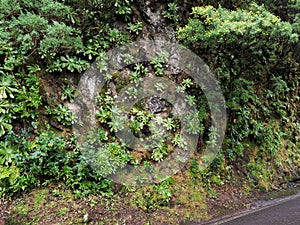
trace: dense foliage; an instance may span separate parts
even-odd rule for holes
[[[51,119],[64,126],[70,127],[73,122],[72,113],[62,103],[68,101],[73,101],[75,93],[71,83],[61,83],[58,88],[63,93],[54,100],[52,96],[48,99],[42,94],[48,90],[44,90],[41,82],[43,76],[59,76],[59,73],[73,73],[72,77],[79,75],[75,73],[84,71],[89,65],[88,59],[96,57],[99,52],[108,48],[111,44],[115,45],[127,42],[129,34],[124,34],[114,28],[109,29],[109,24],[105,24],[105,17],[112,14],[108,11],[99,18],[103,24],[99,24],[98,33],[104,32],[102,26],[106,26],[108,34],[102,34],[102,38],[93,37],[95,31],[85,30],[89,23],[96,22],[93,17],[96,11],[110,6],[104,2],[88,2],[84,11],[80,1],[69,3],[62,1],[47,0],[43,1],[13,1],[1,0],[0,17],[1,21],[0,32],[0,51],[1,61],[0,74],[1,78],[0,95],[0,125],[1,147],[0,157],[1,161],[0,195],[4,196],[13,194],[33,186],[45,185],[51,181],[57,181],[62,180],[80,192],[89,192],[102,189],[108,191],[111,185],[110,181],[104,180],[98,175],[94,174],[79,152],[73,137],[60,134],[50,126]]]
[[[192,17],[186,26],[179,29],[178,37],[195,50],[206,59],[220,81],[226,98],[230,118],[228,122],[227,137],[224,143],[224,149],[223,153],[229,161],[246,160],[253,174],[264,183],[267,178],[271,179],[272,175],[261,174],[257,177],[257,173],[269,173],[257,168],[257,164],[269,163],[274,160],[283,168],[288,171],[286,167],[297,168],[299,158],[298,143],[299,128],[298,123],[298,108],[295,104],[298,100],[298,65],[295,61],[292,51],[298,40],[298,36],[290,23],[282,21],[279,17],[272,14],[263,7],[253,3],[246,9],[239,9],[232,11],[221,7],[215,8],[211,6],[197,7],[193,8]],[[278,163],[283,159],[277,155],[284,147],[293,154],[292,161]],[[253,155],[253,151],[256,147],[260,150]]]
[[[163,77],[169,74],[168,78],[177,82],[177,92],[188,92],[186,103],[197,108],[197,114],[191,112],[184,121],[190,134],[200,133],[198,148],[192,159],[184,169],[187,175],[167,179],[161,183],[138,189],[134,198],[137,206],[145,210],[167,205],[176,191],[180,193],[196,189],[198,183],[203,183],[211,191],[211,184],[220,185],[230,181],[233,171],[238,171],[248,182],[249,186],[269,190],[280,183],[298,177],[297,170],[300,160],[299,144],[300,130],[299,122],[300,113],[298,104],[299,98],[299,19],[300,1],[185,1],[169,0],[159,4],[164,6],[161,13],[164,23],[175,29],[178,40],[204,59],[216,76],[226,99],[228,117],[228,125],[222,149],[210,167],[204,171],[200,170],[201,152],[215,131],[210,129],[210,120],[205,96],[191,78],[179,72],[172,74],[176,69],[167,66],[168,53],[160,52],[148,62],[134,64],[112,74],[107,73],[104,78],[109,85],[97,96],[97,112],[98,132],[84,148],[97,144],[102,151],[95,157],[97,165],[101,170],[97,172],[93,170],[81,152],[72,128],[75,118],[69,108],[76,95],[76,86],[81,74],[97,59],[99,69],[105,71],[107,66],[103,60],[106,51],[144,36],[146,31],[155,37],[155,31],[163,28],[150,23],[147,14],[141,10],[141,2],[130,0],[73,0],[0,0],[0,197],[8,197],[36,186],[47,185],[52,182],[63,182],[78,194],[101,193],[107,196],[113,195],[113,181],[102,177],[115,172],[118,167],[128,163],[135,166],[141,165],[151,170],[153,164],[162,162],[177,146],[186,151],[187,142],[180,134],[180,119],[171,114],[155,117],[155,113],[145,109],[149,99],[141,102],[128,113],[131,119],[129,127],[136,136],[144,138],[151,135],[156,145],[133,149],[127,148],[124,143],[116,138],[115,133],[124,125],[121,117],[112,117],[119,113],[113,104],[115,91],[119,91],[126,85],[131,86],[126,91],[127,98],[136,98],[138,94],[137,88],[143,78],[150,76]],[[166,87],[162,82],[154,85],[158,93]],[[132,55],[123,55],[124,59],[130,62]],[[184,189],[177,186],[184,182]],[[189,201],[183,197],[177,201]],[[159,125],[164,131],[155,129]],[[124,187],[128,192],[132,187]]]

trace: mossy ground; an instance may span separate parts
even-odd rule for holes
[[[185,183],[182,177],[174,179],[178,182],[173,187],[173,197],[167,204],[163,204],[152,195],[148,198],[144,195],[145,191],[149,191],[149,187],[134,188],[130,190],[121,188],[122,189],[111,197],[107,197],[100,195],[93,195],[82,197],[78,197],[62,184],[57,184],[42,188],[35,189],[9,201],[1,202],[1,210],[5,224],[190,224],[190,222],[199,222],[249,206],[254,198],[243,191],[243,187],[238,187],[227,184],[208,188],[199,183]]]
[[[174,178],[175,183],[172,187],[173,197],[168,203],[162,203],[158,197],[153,195],[148,197],[144,194],[151,191],[151,186],[126,188],[122,187],[113,196],[109,197],[102,194],[97,195],[81,196],[80,197],[75,194],[62,183],[56,184],[52,184],[46,187],[34,189],[28,193],[25,193],[20,196],[10,200],[2,201],[0,205],[0,213],[1,217],[0,224],[29,224],[120,224],[191,224],[193,221],[197,223],[252,207],[253,203],[259,200],[268,200],[293,194],[300,190],[300,183],[286,184],[282,185],[280,190],[268,192],[267,193],[253,189],[249,186],[247,180],[238,176],[231,178],[231,182],[227,182],[217,185],[213,183],[209,185],[194,180],[187,174],[181,174]]]

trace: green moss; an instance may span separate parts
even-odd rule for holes
[[[43,206],[46,202],[46,198],[47,198],[49,194],[49,190],[47,189],[43,189],[41,190],[37,190],[33,192],[34,200],[34,210],[36,210],[42,207],[43,207]]]

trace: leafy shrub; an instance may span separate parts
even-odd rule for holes
[[[289,109],[287,113],[292,115],[298,110],[293,105],[293,99],[297,95],[294,91],[297,84],[292,82],[285,76],[297,77],[292,66],[293,56],[287,54],[288,49],[292,49],[298,40],[298,35],[294,33],[292,24],[283,21],[277,16],[268,11],[265,7],[253,3],[248,6],[231,10],[221,7],[216,8],[212,6],[194,7],[191,17],[186,26],[178,29],[178,38],[199,53],[200,56],[204,57],[219,79],[227,101],[229,120],[223,155],[231,162],[235,162],[251,152],[251,146],[260,146],[260,156],[270,159],[279,151],[282,142],[292,137],[286,130],[285,118],[287,114],[284,108]],[[289,119],[290,123],[297,125]],[[293,132],[297,131],[293,128]]]
[[[0,169],[3,173],[1,173],[0,182],[1,183],[0,196],[9,196],[14,193],[22,191],[35,186],[46,185],[50,182],[57,181],[63,181],[69,186],[77,190],[77,194],[85,194],[103,191],[109,195],[112,182],[104,179],[99,175],[93,172],[86,159],[75,149],[71,152],[66,151],[66,146],[72,142],[72,138],[67,138],[61,137],[50,131],[43,131],[34,138],[30,134],[25,132],[24,135],[19,136],[12,132],[7,136],[5,142],[1,142],[0,161],[1,166]]]
[[[12,9],[8,6],[3,9],[2,13],[6,13],[1,19],[2,25],[0,29],[0,40],[7,43],[14,48],[15,51],[13,55],[9,56],[6,60],[7,61],[11,60],[17,56],[21,55],[25,56],[24,60],[29,60],[29,57],[38,57],[45,60],[44,62],[48,64],[50,60],[54,59],[56,55],[58,55],[83,51],[83,44],[80,35],[79,29],[68,26],[62,18],[65,18],[66,13],[71,13],[72,9],[69,7],[55,1],[49,0],[44,0],[42,1],[25,1],[21,3],[16,3],[16,8]],[[37,8],[39,12],[35,12]],[[27,10],[22,11],[22,8]]]
[[[35,65],[28,67],[27,73],[24,71],[14,74],[9,74],[3,71],[0,76],[1,81],[0,88],[0,117],[2,121],[0,128],[0,136],[4,135],[5,130],[11,130],[13,121],[14,121],[18,118],[22,119],[27,118],[35,119],[38,115],[37,110],[41,103],[41,97],[39,93],[39,80],[35,73],[37,71],[39,71],[39,67]],[[24,79],[25,83],[23,85],[19,83],[19,79]]]
[[[179,29],[178,34],[179,39],[183,40],[185,44],[192,46],[198,51],[200,55],[206,58],[208,53],[212,63],[217,75],[223,80],[224,78],[228,82],[238,76],[244,75],[251,79],[255,79],[260,74],[266,74],[266,70],[272,68],[281,58],[283,49],[292,43],[295,43],[298,39],[298,35],[294,33],[291,24],[284,22],[269,12],[263,7],[256,4],[251,4],[248,10],[239,9],[235,11],[230,11],[221,7],[217,9],[211,6],[199,7],[193,8],[192,17],[189,22],[185,27]]]
[[[55,117],[53,118],[62,124],[66,126],[70,126],[74,123],[74,119],[73,114],[67,107],[61,104],[60,104],[56,107],[58,108],[54,108],[47,106],[46,105],[45,110],[48,115],[51,115]]]
[[[112,22],[111,17],[117,10],[126,5],[130,8],[126,2],[120,2],[115,7],[113,1],[100,0],[82,1],[28,0],[14,1],[0,0],[1,7],[0,12],[0,117],[0,168],[1,172],[0,183],[0,196],[10,196],[35,186],[45,185],[53,181],[63,181],[79,193],[89,193],[104,190],[109,194],[112,181],[103,179],[100,174],[94,173],[88,162],[87,158],[80,153],[76,147],[76,142],[68,137],[64,138],[65,134],[56,134],[49,130],[49,126],[44,119],[43,111],[40,106],[45,103],[40,91],[41,82],[40,77],[45,77],[46,73],[59,74],[67,71],[73,73],[82,73],[89,65],[88,60],[99,57],[100,53],[111,47],[129,42],[129,32],[122,32],[116,28],[112,28],[107,21]],[[72,114],[67,107],[62,104],[66,99],[72,103],[75,93],[68,85],[63,92],[60,99],[55,100],[55,107],[45,105],[45,112],[58,122],[67,127],[71,126],[74,119]],[[106,146],[113,155],[118,155],[125,148],[117,143],[111,143]],[[130,32],[135,33],[141,30],[141,23],[132,23],[129,27]],[[124,154],[125,159],[119,159],[123,162],[127,160],[128,154]],[[129,18],[129,13],[123,15]]]

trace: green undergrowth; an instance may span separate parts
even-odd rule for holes
[[[1,25],[0,30],[0,59],[1,63],[0,72],[0,147],[0,192],[1,198],[15,195],[28,190],[33,187],[46,186],[51,182],[63,181],[78,194],[85,194],[102,191],[107,195],[111,195],[112,182],[93,172],[78,149],[75,137],[69,132],[74,120],[72,113],[66,105],[74,100],[76,94],[75,90],[76,82],[68,81],[69,76],[76,78],[82,72],[87,69],[91,61],[96,59],[104,51],[112,47],[126,43],[130,40],[131,34],[137,35],[141,28],[140,22],[137,31],[133,22],[130,30],[119,30],[106,21],[122,9],[129,8],[129,2],[120,2],[113,5],[108,1],[90,1],[83,5],[81,0],[71,2],[47,0],[43,1],[11,1],[2,0],[0,14]],[[56,75],[64,79],[51,82],[51,77],[55,80]],[[131,13],[119,13],[121,18]],[[99,13],[104,9],[106,13]],[[63,75],[68,74],[68,78]]]
[[[99,70],[107,72],[106,51],[142,37],[149,27],[153,28],[137,1],[129,0],[112,1],[102,0],[75,1],[55,0],[0,0],[0,198],[4,201],[11,200],[7,224],[36,224],[71,223],[112,224],[121,223],[146,224],[199,222],[218,214],[213,207],[221,207],[227,212],[236,209],[233,200],[239,201],[238,195],[250,199],[256,191],[263,193],[278,189],[282,184],[299,178],[300,155],[299,96],[299,1],[232,1],[185,1],[169,0],[163,3],[162,19],[175,30],[179,42],[191,49],[205,61],[218,80],[225,98],[228,118],[225,138],[218,154],[208,168],[201,170],[203,151],[216,134],[210,127],[212,121],[205,96],[193,79],[182,71],[178,71],[167,64],[169,53],[160,51],[148,62],[132,63],[133,55],[123,54],[121,59],[129,65],[118,71],[104,73],[107,84],[97,96],[96,115],[97,131],[84,146],[80,145],[71,127],[77,122],[71,110],[72,105],[78,95],[76,88],[81,75],[96,59]],[[150,171],[178,148],[184,153],[188,148],[186,137],[180,132],[183,120],[187,135],[200,134],[197,150],[181,170],[159,183],[138,187],[120,185],[105,177],[126,164],[143,167]],[[136,99],[139,95],[138,89],[146,77],[167,78],[177,85],[173,93],[186,93],[185,105],[197,108],[181,118],[172,112],[171,103],[158,98],[147,98],[135,104],[125,117],[114,104],[116,93],[127,87],[124,95],[129,99]],[[131,118],[127,128],[137,137],[151,140],[150,145],[127,147],[124,141],[118,139],[116,133],[126,126],[125,118]],[[82,147],[88,150],[98,145],[98,153],[89,158],[82,154]],[[167,87],[162,81],[154,85],[155,92],[162,93]],[[93,161],[100,170],[94,171],[89,160]],[[143,184],[141,177],[133,177],[137,184]],[[148,6],[154,11],[158,3]],[[232,198],[228,202],[224,192]],[[215,205],[219,200],[223,205]],[[178,162],[185,159],[177,157]]]
[[[270,190],[282,180],[288,180],[297,175],[296,169],[299,165],[299,141],[298,108],[296,103],[298,99],[298,65],[293,50],[298,38],[293,26],[267,10],[263,7],[254,3],[245,9],[237,9],[232,11],[222,7],[215,8],[211,6],[197,7],[193,8],[192,16],[187,25],[178,29],[179,38],[205,58],[220,81],[228,109],[228,124],[226,138],[223,142],[224,146],[219,157],[227,162],[229,166],[241,170],[244,175],[248,174],[253,183],[263,190]],[[195,45],[196,41],[200,44]]]

